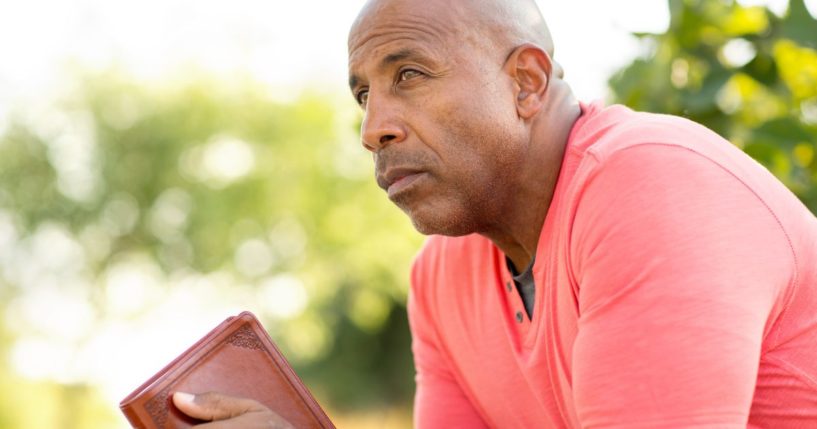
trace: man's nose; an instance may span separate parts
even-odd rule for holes
[[[397,143],[403,141],[406,137],[406,131],[395,106],[391,105],[387,100],[381,97],[376,98],[370,95],[367,101],[366,112],[361,127],[362,144],[369,151],[375,152],[387,145],[391,143]]]

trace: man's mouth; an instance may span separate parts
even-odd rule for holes
[[[392,199],[397,195],[403,191],[407,189],[416,181],[422,177],[426,173],[422,172],[419,172],[402,177],[397,180],[390,185],[387,190],[389,198]]]
[[[378,174],[377,179],[378,185],[387,192],[390,199],[411,186],[415,181],[423,176],[426,172],[418,169],[408,168],[391,168],[382,174]]]

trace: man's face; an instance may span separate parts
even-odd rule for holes
[[[512,187],[513,168],[520,160],[520,128],[512,91],[512,82],[502,69],[506,52],[491,52],[493,44],[467,28],[469,20],[440,1],[395,1],[374,3],[366,9],[349,36],[350,85],[353,93],[365,112],[361,133],[364,147],[373,153],[377,183],[385,190],[392,201],[408,214],[417,229],[426,234],[461,235],[479,231],[484,222],[495,222]]]

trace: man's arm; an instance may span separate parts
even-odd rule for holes
[[[589,183],[576,212],[573,235],[573,263],[579,285],[579,333],[574,345],[573,366],[574,399],[582,427],[604,428],[719,427],[746,427],[753,396],[764,334],[778,298],[795,272],[791,250],[784,232],[765,202],[729,171],[704,156],[684,148],[658,145],[642,145],[620,151],[602,163]]]
[[[412,349],[416,372],[416,390],[414,408],[414,424],[417,429],[426,429],[459,427],[466,428],[486,428],[486,425],[457,382],[449,366],[448,359],[440,349],[433,320],[429,315],[429,308],[418,290],[432,285],[423,284],[427,281],[422,274],[421,261],[419,257],[412,270],[412,285],[408,303],[408,313],[412,336]]]

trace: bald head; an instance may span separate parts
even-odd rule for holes
[[[389,15],[412,15],[423,14],[431,26],[444,27],[440,31],[454,33],[459,41],[472,43],[478,46],[506,53],[515,47],[527,43],[535,44],[553,57],[554,45],[549,29],[537,5],[534,0],[369,0],[361,11],[350,32],[349,43],[350,49],[357,43],[361,28],[377,25],[380,20]],[[419,20],[424,17],[416,16]]]
[[[502,45],[517,46],[526,43],[532,43],[538,45],[552,56],[554,52],[554,44],[548,27],[536,3],[532,0],[459,0],[447,4],[462,3],[461,7],[465,8],[472,13],[482,29],[495,37]]]

